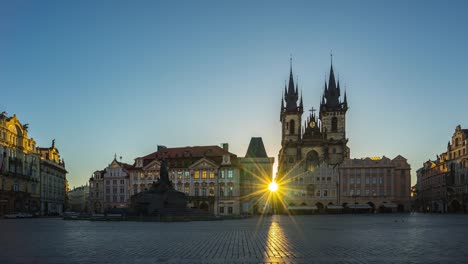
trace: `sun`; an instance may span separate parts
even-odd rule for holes
[[[274,192],[278,190],[278,186],[277,183],[273,181],[273,182],[270,183],[268,187],[271,192]]]

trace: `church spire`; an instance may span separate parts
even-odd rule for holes
[[[286,111],[291,112],[299,111],[298,110],[297,102],[298,100],[298,89],[297,85],[295,86],[294,82],[294,78],[292,70],[292,56],[290,59],[290,70],[289,83],[286,91],[286,86],[285,88],[285,96],[284,100],[286,101]]]

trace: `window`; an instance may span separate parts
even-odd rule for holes
[[[194,177],[195,179],[199,179],[200,177],[200,173],[197,169],[197,171],[195,171]]]
[[[120,193],[124,193],[124,187],[120,187]]]
[[[113,187],[112,191],[113,191],[114,194],[117,193],[117,187]]]
[[[359,189],[357,189],[356,192],[357,195],[360,195],[361,194],[361,190]]]
[[[383,184],[383,177],[380,177],[379,180],[379,184]]]
[[[331,121],[331,131],[333,132],[337,132],[337,118],[335,117],[333,117]]]
[[[376,196],[376,191],[374,190],[372,190],[372,195],[375,196]]]
[[[327,177],[327,181],[331,181],[331,177]]]
[[[110,193],[110,187],[106,187],[106,194]]]
[[[120,180],[120,184],[124,184],[124,180]]]
[[[178,171],[177,176],[178,174],[178,179],[182,179],[182,172],[180,171]]]
[[[221,178],[223,178],[224,180],[225,176],[225,171],[223,170],[221,170]]]
[[[220,197],[224,197],[224,187],[219,187],[219,195]]]
[[[354,182],[354,178],[350,178],[350,184],[352,184],[353,186]]]
[[[218,209],[220,209],[219,212],[220,210],[220,214],[224,214],[224,206],[222,206]]]
[[[233,207],[228,207],[228,214],[232,214],[233,212]]]
[[[117,184],[117,180],[113,180],[113,184],[116,185]]]
[[[228,190],[228,196],[233,196],[233,188],[231,185]]]
[[[320,181],[320,177],[316,177],[316,180],[317,182]]]
[[[329,196],[328,195],[328,190],[324,190],[323,195],[325,197]]]
[[[215,174],[212,170],[209,175],[210,180],[211,179],[214,179],[215,178]]]
[[[376,179],[374,176],[372,179],[372,184],[375,185],[376,183]]]
[[[316,197],[320,197],[321,193],[320,190],[317,190],[316,195]]]
[[[202,171],[202,178],[205,179],[207,178],[207,173],[204,169],[204,171]]]
[[[189,171],[185,171],[185,178],[190,178],[190,172]]]
[[[106,184],[110,185],[108,184],[110,184],[110,180],[106,180]]]
[[[117,202],[117,196],[113,196],[113,202]]]
[[[366,177],[366,183],[367,185],[370,184],[370,178],[368,177]]]
[[[232,169],[229,169],[228,172],[228,178],[233,178],[233,173]]]
[[[195,196],[199,196],[199,187],[195,187],[194,191],[195,189]]]
[[[124,201],[124,196],[120,196],[120,202],[123,203]]]
[[[95,187],[98,188],[99,186],[98,182],[97,184],[96,182]]]
[[[369,195],[369,190],[367,188],[365,191],[366,196],[367,195]]]
[[[350,196],[353,196],[354,194],[354,189],[350,189]]]
[[[356,178],[356,182],[359,186],[361,183],[361,178],[359,177],[360,178]]]
[[[184,186],[184,191],[186,195],[189,195],[190,187],[187,185]]]
[[[295,133],[295,124],[294,120],[290,120],[289,125],[289,133],[290,135],[294,135]]]
[[[209,196],[214,196],[215,193],[214,186],[210,186],[209,189]]]

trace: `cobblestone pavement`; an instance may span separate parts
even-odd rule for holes
[[[278,216],[240,220],[172,223],[144,222],[111,222],[65,221],[58,219],[34,219],[0,220],[0,263],[186,263],[393,263],[468,263],[468,215],[335,215],[313,216]]]

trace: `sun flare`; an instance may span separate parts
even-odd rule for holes
[[[273,182],[270,183],[268,187],[271,192],[274,192],[278,190],[278,186],[277,183],[273,181]]]

